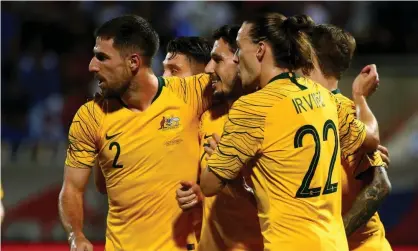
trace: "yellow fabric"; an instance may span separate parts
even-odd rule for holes
[[[223,251],[259,251],[263,250],[263,241],[257,214],[257,209],[254,195],[245,189],[244,175],[241,174],[224,188],[223,191],[216,196],[204,198],[203,205],[203,217],[202,230],[198,250]],[[222,135],[224,125],[226,121],[228,108],[226,105],[220,105],[207,111],[202,115],[200,135],[201,143],[201,169],[206,168],[207,163],[204,148],[208,138],[214,133]]]
[[[188,243],[197,245],[195,241],[191,242],[192,223],[191,214],[182,212],[175,198],[175,192],[181,180],[197,181],[198,171],[197,164],[199,160],[199,143],[198,139],[199,119],[209,104],[210,96],[205,96],[204,91],[209,84],[209,75],[203,74],[187,78],[159,78],[161,93],[145,112],[134,112],[122,106],[119,100],[110,100],[101,102],[91,101],[82,106],[75,116],[69,132],[70,143],[67,154],[66,165],[75,168],[91,168],[96,159],[105,176],[109,202],[106,238],[106,250],[140,251],[145,250],[185,250]]]
[[[343,215],[349,211],[357,196],[367,184],[362,180],[355,178],[360,174],[365,171],[371,166],[380,166],[385,165],[379,153],[376,151],[370,154],[357,150],[355,154],[349,155],[342,154],[343,173],[342,176],[342,196],[343,208],[342,213]],[[385,237],[385,230],[377,211],[367,223],[367,224],[361,227],[348,238],[350,250],[362,251],[375,250],[387,251],[392,250],[389,243]],[[350,114],[356,115],[355,105],[353,101],[341,94],[335,94],[336,97]]]
[[[332,94],[321,86],[305,78],[297,78],[297,85],[288,78],[284,79],[279,78],[257,92],[240,98],[231,108],[218,149],[208,162],[208,169],[227,180],[235,179],[239,174],[242,166],[254,160],[251,176],[257,202],[259,219],[264,241],[264,250],[348,250],[348,246],[341,215],[341,190],[338,185],[341,179],[340,147],[337,130],[346,137],[342,141],[346,142],[345,151],[349,152],[364,139],[364,124],[355,121],[338,102]],[[355,136],[347,132],[359,132]],[[318,137],[314,141],[315,133]],[[333,158],[335,163],[331,165]],[[310,182],[308,178],[312,174]]]

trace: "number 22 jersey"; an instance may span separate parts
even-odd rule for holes
[[[293,78],[289,73],[283,73],[274,78],[266,87],[254,93],[240,98],[232,105],[218,149],[208,161],[208,168],[219,176],[227,180],[232,180],[237,176],[244,163],[255,161],[252,171],[252,182],[257,201],[259,219],[264,242],[264,250],[348,250],[348,246],[341,215],[341,171],[339,135],[341,137],[342,151],[350,151],[363,142],[365,136],[363,124],[359,124],[350,117],[346,117],[344,111],[328,90],[306,78]],[[354,129],[358,134],[349,133]]]

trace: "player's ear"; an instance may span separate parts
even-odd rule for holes
[[[264,41],[260,41],[258,44],[258,48],[256,54],[257,59],[260,61],[262,60],[266,51],[266,43],[265,45]]]
[[[143,63],[141,58],[138,54],[134,53],[135,54],[131,54],[131,55],[128,59],[128,64],[131,71],[137,71],[139,68]]]

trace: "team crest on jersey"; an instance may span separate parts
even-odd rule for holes
[[[179,127],[180,125],[180,118],[172,115],[168,117],[167,116],[163,116],[162,120],[160,122],[160,126],[159,130],[164,130],[175,129]]]

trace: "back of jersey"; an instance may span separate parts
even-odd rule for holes
[[[306,78],[295,78],[285,73],[276,77],[265,87],[255,93],[240,98],[233,106],[230,112],[219,147],[219,154],[209,161],[209,167],[222,178],[231,179],[235,174],[239,164],[254,160],[252,179],[258,206],[258,214],[264,239],[265,250],[348,250],[341,214],[341,190],[339,184],[341,177],[340,150],[338,137],[338,115],[335,100],[328,90]],[[234,156],[240,160],[232,162],[229,156]]]
[[[335,103],[328,91],[319,85],[305,78],[298,78],[297,83],[287,80],[278,80],[270,84],[262,90],[265,94],[276,93],[283,97],[281,101],[272,103],[272,107],[266,111],[266,118],[264,132],[264,138],[261,148],[259,161],[257,161],[254,180],[257,197],[260,198],[259,212],[262,228],[270,229],[265,236],[266,240],[272,244],[271,250],[327,250],[343,250],[347,245],[341,215],[341,189],[338,188],[341,177],[340,153],[338,135],[338,116]]]

